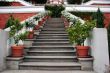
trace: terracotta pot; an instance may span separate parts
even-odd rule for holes
[[[40,26],[38,25],[37,24],[34,28],[34,30],[38,30]]]
[[[34,31],[29,31],[29,33],[27,37],[29,39],[33,39],[34,37]]]
[[[42,21],[39,21],[38,24],[40,27],[42,25]]]
[[[77,56],[80,57],[88,57],[88,52],[90,47],[88,46],[76,46],[77,52]]]
[[[42,19],[42,25],[45,21],[45,18]]]
[[[48,19],[51,19],[51,16],[49,16]]]
[[[22,57],[23,55],[24,50],[23,52],[24,46],[22,45],[18,45],[20,46],[14,46],[10,47],[12,48],[12,57]]]

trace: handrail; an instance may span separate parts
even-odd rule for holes
[[[98,4],[110,4],[110,1],[104,0],[102,1],[98,0],[100,1],[96,0],[93,0],[89,1],[85,3],[83,3],[83,5],[87,5]]]
[[[103,6],[91,5],[66,5],[66,11],[74,11],[78,12],[76,11],[83,12],[96,12],[98,9],[99,7],[102,12],[110,12],[110,6]]]
[[[12,7],[0,7],[0,13],[26,13],[39,12],[45,12],[44,6],[14,6]]]
[[[44,6],[14,6],[12,7],[0,7],[0,13],[26,13],[39,12],[45,12]],[[110,12],[110,6],[98,6],[92,5],[94,6],[90,5],[65,5],[66,9],[65,7],[65,11],[73,11],[86,12],[96,12],[99,7],[101,11],[104,12]]]

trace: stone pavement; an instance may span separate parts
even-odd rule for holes
[[[96,73],[92,71],[49,71],[45,70],[47,71],[43,70],[6,70],[0,73]]]

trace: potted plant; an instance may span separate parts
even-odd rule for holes
[[[26,38],[28,34],[28,32],[24,32],[26,33],[21,33],[15,36],[14,37],[15,41],[15,45],[14,45],[10,48],[12,48],[12,56],[15,57],[22,57],[23,56],[24,48],[24,43],[23,42]]]
[[[33,18],[37,21],[38,24],[40,18],[38,17],[40,16],[37,16]],[[36,30],[38,30],[40,27],[37,23],[34,28]]]
[[[27,38],[29,39],[33,39],[34,37],[34,33],[33,29],[35,26],[36,25],[31,22],[33,21],[27,21],[29,22],[25,22],[25,25],[28,32],[29,32]]]
[[[13,23],[9,25],[13,25],[11,26],[10,27],[9,35],[11,39],[12,36],[15,42],[15,44],[11,46],[12,54],[13,57],[20,57],[21,56],[21,52],[23,48],[23,46],[19,45],[18,46],[18,41],[16,41],[20,38],[15,37],[18,35],[19,29],[20,31],[23,27],[23,25],[21,25],[18,19],[15,19],[13,18],[10,23],[13,22]]]
[[[69,35],[70,42],[73,44],[76,44],[77,56],[80,57],[88,57],[89,55],[88,56],[88,51],[90,47],[89,46],[85,46],[84,44],[84,40],[85,41],[88,36],[89,38],[89,32],[94,28],[96,23],[95,24],[96,21],[95,20],[87,21],[83,24],[78,20],[74,23],[74,24],[69,27],[68,27],[67,31]]]

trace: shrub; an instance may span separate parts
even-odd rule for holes
[[[99,7],[96,13],[93,13],[92,18],[93,19],[95,19],[97,23],[96,27],[99,28],[104,28],[104,18],[103,14],[100,10]]]
[[[85,20],[90,20],[93,13],[94,12],[82,12],[76,11],[78,12],[70,12],[74,15],[80,17]]]
[[[36,0],[34,1],[38,4],[44,4],[48,1],[46,0]]]
[[[68,4],[81,4],[82,0],[67,0]]]
[[[45,5],[45,10],[48,10],[52,12],[51,16],[54,17],[60,17],[61,15],[61,11],[63,11],[65,9],[64,6],[60,5]]]
[[[84,45],[84,42],[87,37],[89,37],[89,33],[95,26],[95,22],[97,21],[93,20],[94,21],[90,20],[92,21],[86,21],[83,25],[78,19],[74,24],[69,27],[68,27],[67,31],[69,35],[70,42],[73,44],[76,43],[78,45]]]
[[[10,6],[11,5],[10,2],[2,1],[0,1],[0,6]]]

